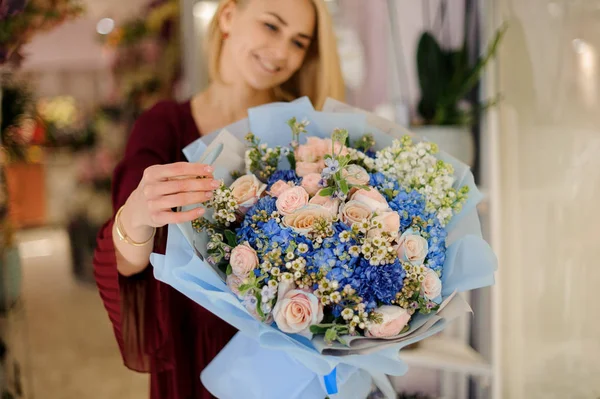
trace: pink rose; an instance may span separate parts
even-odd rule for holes
[[[297,161],[302,162],[314,163],[321,159],[326,152],[327,148],[326,142],[322,139],[314,136],[307,137],[307,144],[299,145],[295,152],[295,156]]]
[[[389,207],[387,201],[383,195],[378,192],[375,188],[370,187],[369,190],[363,189],[358,190],[352,195],[351,199],[357,201],[361,202],[368,206],[373,212],[381,211],[385,211],[389,210]]]
[[[314,295],[300,290],[295,289],[287,292],[282,299],[278,300],[273,310],[274,319],[280,330],[286,333],[299,334],[311,338],[312,336],[309,329],[311,325],[319,324],[323,319],[323,309],[318,298]]]
[[[267,193],[271,196],[275,198],[279,197],[284,191],[295,186],[292,182],[286,182],[282,180],[279,180],[272,185],[270,191]]]
[[[288,215],[301,208],[308,204],[309,196],[305,189],[297,186],[284,191],[279,196],[276,202],[276,207],[280,214],[284,215]]]
[[[231,290],[239,299],[244,299],[239,290],[239,287],[243,284],[244,278],[236,275],[234,274],[230,274],[226,279],[226,283],[227,285]]]
[[[342,206],[340,213],[340,217],[342,222],[351,227],[355,223],[359,223],[366,219],[369,220],[371,217],[373,212],[371,210],[366,204],[357,201],[351,200]]]
[[[242,278],[246,278],[252,270],[253,270],[258,266],[259,262],[258,257],[256,251],[247,244],[242,244],[237,246],[232,250],[230,260],[230,264],[232,268],[232,272],[237,276]]]
[[[277,301],[282,300],[289,291],[296,289],[296,285],[294,279],[293,281],[293,277],[288,279],[283,279],[279,282],[278,286],[277,297]]]
[[[266,185],[259,181],[257,177],[251,173],[240,177],[230,186],[234,199],[238,203],[240,210],[244,213],[251,207],[257,203],[263,192],[266,188]]]
[[[313,196],[319,191],[321,187],[320,187],[319,183],[321,179],[321,175],[318,173],[311,173],[304,176],[301,184],[303,188],[307,191],[309,195]]]
[[[319,191],[311,200],[310,198],[309,204],[318,205],[328,210],[332,216],[337,215],[339,209],[340,201],[339,199],[334,199],[330,196],[321,196]]]
[[[402,234],[398,243],[397,254],[399,259],[404,262],[410,262],[412,265],[417,266],[422,265],[428,252],[428,242],[422,237],[416,234],[411,230],[409,229]]]
[[[427,269],[424,280],[421,286],[422,292],[427,299],[432,300],[438,298],[441,294],[442,284],[437,272],[431,269]]]
[[[386,232],[392,235],[392,237],[396,237],[400,229],[400,217],[398,213],[394,211],[388,211],[377,215],[372,220],[382,224],[382,228],[373,228],[368,232],[368,236],[372,237],[381,235],[382,232]]]
[[[324,163],[321,161],[317,162],[296,162],[296,173],[299,177],[303,177],[308,175],[314,173],[320,174],[324,167]]]
[[[361,186],[368,185],[370,178],[369,174],[365,169],[360,166],[355,164],[351,164],[342,170],[342,175],[350,185],[357,186],[357,185]],[[358,189],[357,187],[353,187],[350,192],[350,195],[354,194]]]
[[[401,332],[408,323],[411,317],[408,311],[398,306],[389,305],[385,305],[376,309],[375,312],[380,313],[383,319],[381,323],[370,323],[367,328],[366,336],[378,338],[392,337],[400,334]]]
[[[284,216],[283,221],[284,225],[291,228],[296,232],[303,235],[307,235],[313,228],[315,222],[320,219],[324,219],[331,222],[333,215],[325,208],[318,205],[308,205],[288,215]]]

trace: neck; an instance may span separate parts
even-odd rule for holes
[[[217,110],[226,119],[233,121],[247,117],[247,109],[275,101],[276,100],[271,90],[256,90],[245,84],[227,84],[216,82],[212,82],[205,92],[207,101],[212,109]]]

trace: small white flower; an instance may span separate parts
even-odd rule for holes
[[[331,293],[330,298],[331,302],[335,303],[339,303],[337,302],[341,301],[341,294],[339,292],[335,291],[336,292]]]
[[[344,320],[350,320],[352,319],[354,315],[354,311],[350,308],[346,308],[341,312],[341,316],[342,316]]]

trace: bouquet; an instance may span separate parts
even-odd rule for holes
[[[481,199],[468,168],[438,152],[436,145],[405,134],[386,134],[370,115],[355,113],[316,112],[305,99],[289,104],[274,104],[250,110],[248,119],[186,148],[188,160],[215,161],[215,175],[222,178],[222,184],[208,204],[205,216],[189,224],[170,226],[166,256],[152,254],[155,275],[241,330],[203,373],[202,378],[208,389],[217,397],[320,397],[337,394],[341,397],[367,397],[373,380],[388,397],[394,394],[385,374],[402,375],[407,369],[397,352],[403,347],[440,331],[448,323],[471,309],[455,292],[492,284],[495,258],[480,236],[474,205]],[[340,104],[330,101],[329,108]]]

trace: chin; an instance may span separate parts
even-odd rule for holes
[[[286,80],[276,79],[266,79],[263,77],[255,76],[251,76],[254,74],[247,74],[243,77],[247,84],[255,90],[268,90],[278,86]]]

